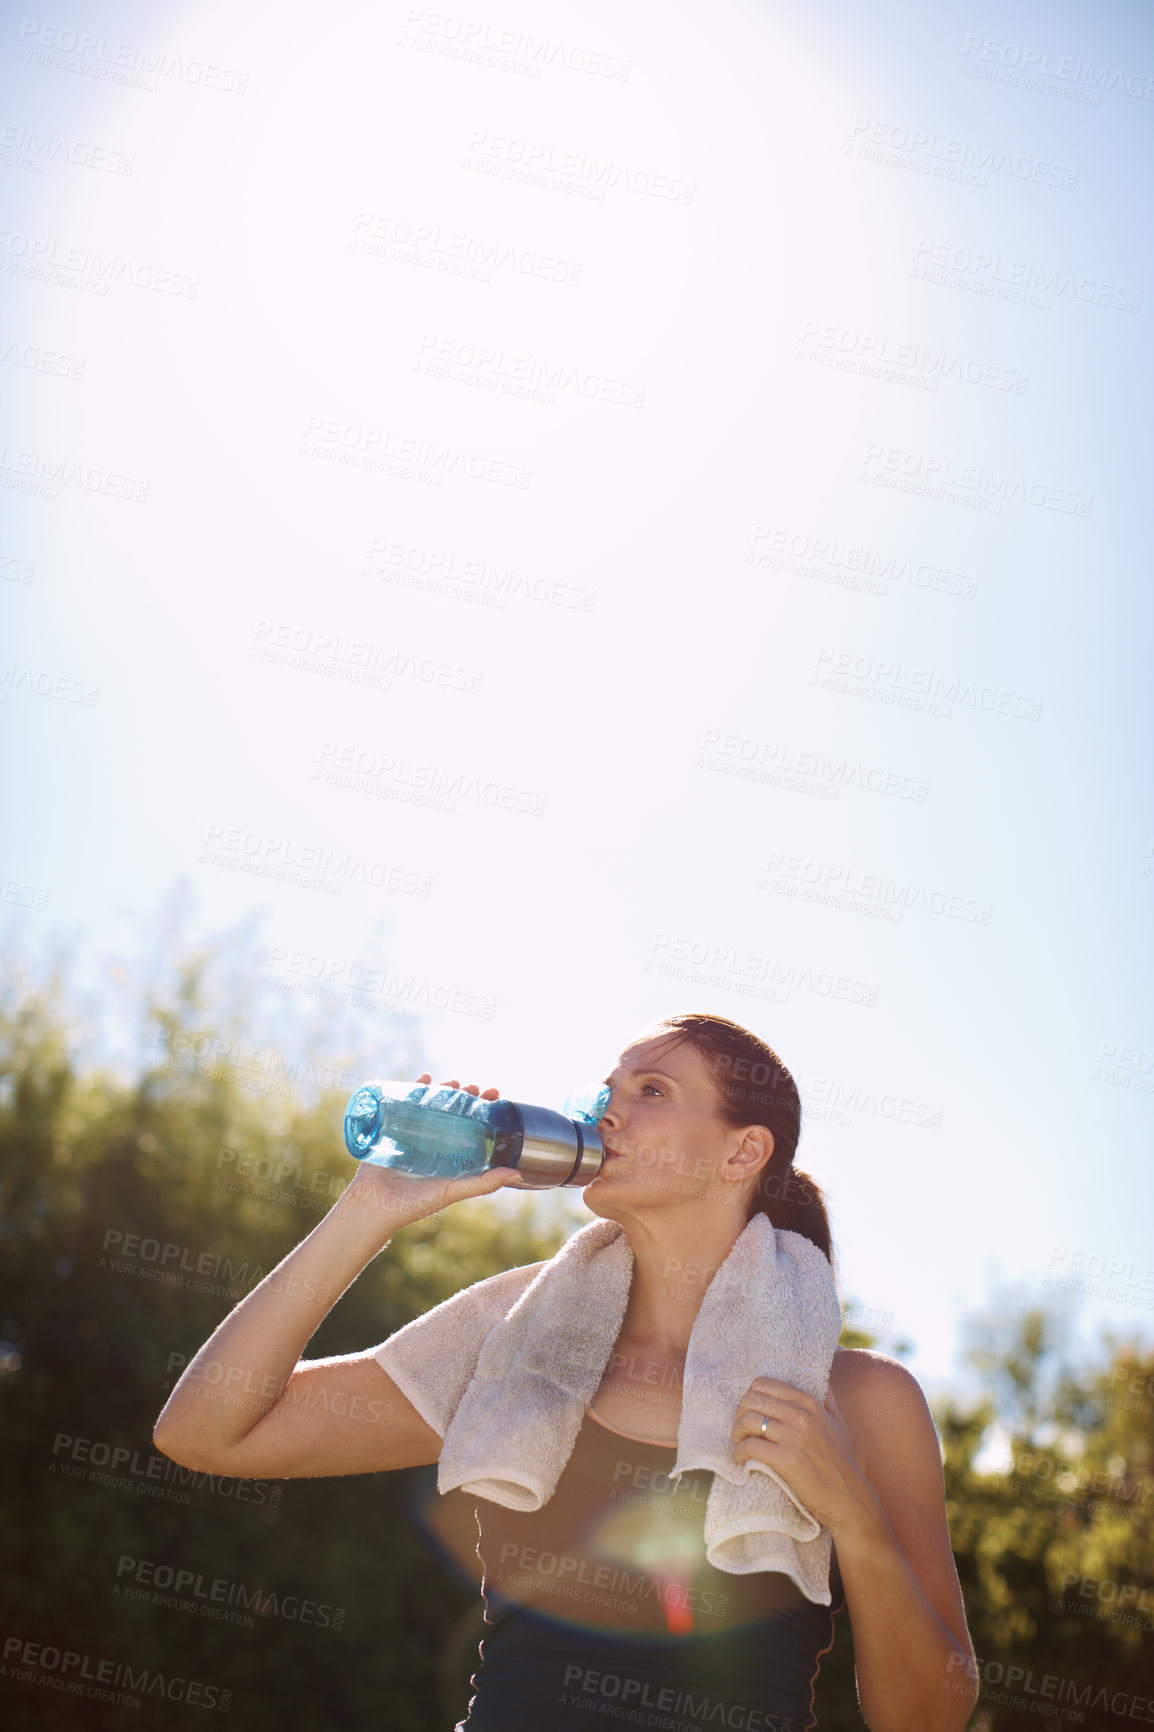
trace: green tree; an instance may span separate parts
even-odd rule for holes
[[[309,1230],[352,1175],[339,1130],[344,1091],[307,1090],[284,1077],[243,1031],[250,1006],[221,1021],[205,989],[213,958],[187,959],[138,1012],[146,1058],[131,1076],[77,1062],[73,1012],[60,977],[32,990],[10,978],[0,1010],[0,1225],[3,1255],[0,1446],[10,1502],[0,1541],[6,1595],[4,1636],[54,1646],[168,1681],[179,1675],[233,1694],[233,1721],[254,1732],[287,1724],[424,1731],[462,1714],[460,1621],[477,1599],[461,1532],[434,1526],[435,1469],[271,1485],[188,1474],[154,1452],[150,1429],[175,1375],[224,1314]],[[475,1279],[553,1254],[563,1232],[480,1199],[406,1229],[362,1275],[309,1344],[313,1356],[364,1349]],[[203,1724],[205,1711],[153,1695],[140,1711],[16,1681],[17,1653],[0,1679],[6,1728]],[[214,1615],[183,1611],[150,1596],[197,1602],[172,1588],[179,1572],[228,1585]],[[234,1617],[237,1585],[270,1611]]]
[[[1109,1335],[1099,1345],[1095,1363],[1076,1368],[1069,1361],[1060,1320],[1030,1306],[1014,1317],[981,1321],[973,1333],[971,1360],[987,1384],[982,1400],[970,1405],[947,1400],[936,1415],[943,1442],[949,1522],[983,1681],[983,1700],[972,1725],[993,1732],[1024,1732],[1062,1711],[1052,1723],[1106,1729],[1139,1723],[1151,1693],[1151,1636],[1154,1631],[1154,1532],[1154,1349]],[[977,1459],[995,1423],[1000,1429],[1005,1458],[998,1471],[983,1471]]]

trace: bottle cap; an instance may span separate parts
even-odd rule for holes
[[[590,1082],[580,1086],[569,1095],[562,1110],[566,1116],[595,1126],[607,1111],[612,1091],[607,1083]]]

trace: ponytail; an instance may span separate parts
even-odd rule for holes
[[[772,1159],[757,1176],[757,1187],[751,1206],[751,1213],[763,1212],[776,1229],[795,1232],[811,1241],[832,1263],[832,1238],[824,1193],[813,1178],[802,1170],[789,1166],[787,1172],[775,1171]]]

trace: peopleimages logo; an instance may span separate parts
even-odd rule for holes
[[[540,78],[542,67],[556,67],[572,72],[619,81],[629,81],[633,62],[583,45],[546,37],[538,38],[514,28],[501,28],[485,20],[469,20],[453,12],[411,7],[402,25],[401,46],[452,51],[453,57],[501,70],[516,71],[533,78]]]
[[[400,263],[411,264],[488,283],[494,270],[508,269],[519,276],[571,286],[579,286],[584,265],[517,245],[447,230],[443,232],[439,225],[361,210],[354,223],[350,250]]]
[[[19,274],[33,276],[40,280],[52,280],[63,286],[84,286],[94,293],[106,296],[109,284],[126,281],[134,287],[194,299],[198,295],[199,277],[175,272],[148,262],[93,251],[84,246],[67,247],[53,238],[28,235],[18,231],[0,230],[0,268]]]
[[[793,358],[936,392],[941,381],[950,380],[1025,395],[1030,376],[992,362],[983,361],[944,349],[928,348],[914,342],[896,341],[881,332],[871,332],[811,320],[806,323]]]
[[[0,335],[0,363],[10,363],[20,368],[78,381],[82,380],[87,364],[87,359],[20,341]]]
[[[586,1558],[505,1542],[493,1580],[508,1587],[556,1593],[570,1598],[569,1589],[580,1588],[572,1597],[596,1603],[602,1594],[610,1597],[605,1603],[616,1603],[618,1609],[633,1609],[647,1597],[670,1609],[686,1610],[704,1615],[724,1616],[730,1597],[707,1589],[697,1589],[673,1579],[647,1575],[642,1568],[631,1574],[628,1568],[605,1563],[593,1565]]]
[[[300,845],[292,840],[214,823],[209,825],[197,862],[236,869],[307,888],[316,888],[339,895],[344,884],[356,882],[374,888],[427,897],[432,889],[432,877],[401,866],[333,850],[321,845]]]
[[[412,370],[450,382],[467,383],[515,397],[526,397],[551,407],[559,393],[569,392],[576,397],[639,408],[643,406],[647,387],[589,370],[577,364],[542,360],[525,354],[506,353],[505,349],[426,333],[420,340]]]
[[[246,93],[248,72],[209,62],[56,24],[25,19],[21,27],[15,59],[52,66],[155,92],[158,77],[175,78],[178,82],[238,95]]]
[[[98,701],[101,688],[83,681],[26,666],[20,667],[13,663],[0,669],[0,703],[7,703],[9,692],[25,691],[30,694],[70,703],[79,703],[92,708]]]
[[[11,123],[0,127],[0,149],[9,155],[8,166],[27,168],[41,173],[47,160],[63,160],[73,165],[129,176],[134,172],[135,156],[104,146],[46,131],[42,132],[20,123]]]
[[[188,1504],[191,1492],[206,1490],[239,1503],[252,1503],[276,1510],[281,1500],[282,1486],[278,1483],[246,1479],[187,1468],[156,1452],[144,1453],[125,1445],[58,1432],[54,1440],[50,1470],[69,1478],[86,1479],[112,1489],[127,1490]],[[172,1487],[180,1488],[174,1495]]]
[[[344,1626],[345,1609],[293,1594],[281,1594],[221,1577],[206,1578],[200,1571],[122,1554],[116,1567],[116,1592],[151,1601],[174,1604],[175,1608],[212,1616],[234,1608],[263,1617],[274,1617],[338,1631]],[[132,1595],[125,1577],[139,1588],[157,1591]],[[245,1615],[243,1622],[253,1628],[255,1618]],[[182,1601],[183,1594],[193,1598]]]
[[[966,922],[989,925],[993,907],[975,898],[901,878],[892,878],[880,871],[863,871],[858,867],[775,851],[768,856],[764,877],[757,887],[779,894],[820,903],[898,923],[907,908]]]
[[[953,458],[870,443],[862,461],[866,467],[860,479],[884,485],[896,485],[937,498],[961,496],[996,515],[1004,502],[1014,502],[1089,518],[1094,497],[1070,489],[1006,472],[988,470],[979,465],[956,463]]]
[[[135,1669],[127,1662],[98,1658],[55,1644],[36,1642],[17,1635],[6,1636],[2,1654],[3,1670],[18,1681],[47,1685],[65,1693],[139,1709],[143,1695],[156,1696],[175,1702],[227,1713],[231,1704],[232,1691],[216,1685],[144,1668]],[[118,1695],[117,1686],[136,1695]]]
[[[968,63],[964,69],[972,73],[978,71],[984,61],[989,67],[1020,74],[1024,79],[1051,78],[1070,87],[1070,94],[1079,89],[1084,92],[1111,92],[1145,100],[1154,99],[1154,77],[1126,72],[1108,64],[1098,65],[1075,56],[1061,56],[1049,50],[970,34],[965,41],[962,58]]]
[[[656,1686],[648,1682],[568,1663],[565,1669],[560,1703],[589,1708],[594,1712],[610,1714],[615,1710],[598,1708],[597,1699],[621,1703],[616,1715],[649,1725],[681,1725],[681,1721],[656,1719],[656,1715],[690,1715],[703,1724],[723,1726],[734,1732],[790,1732],[797,1724],[761,1707],[724,1701],[675,1686]],[[650,1710],[644,1719],[636,1712],[640,1709]]]
[[[7,489],[41,496],[53,500],[59,497],[61,487],[73,487],[81,491],[143,504],[147,503],[150,483],[85,461],[32,450],[11,450],[5,445],[0,447],[0,483]]]
[[[882,1093],[867,1085],[845,1083],[838,1080],[819,1078],[802,1091],[802,1100],[810,1117],[845,1125],[853,1124],[853,1114],[866,1113],[894,1122],[935,1130],[940,1128],[944,1109],[912,1098]]]
[[[425,804],[424,795],[447,802],[445,809],[454,810],[458,797],[490,808],[541,817],[547,796],[454,768],[336,742],[326,742],[317,756],[318,769],[312,779],[376,792],[375,785],[388,782],[414,797],[414,803]]]
[[[474,694],[480,690],[483,672],[388,644],[384,645],[361,639],[346,639],[340,634],[290,622],[262,619],[253,633],[249,655],[260,660],[355,683],[376,685],[380,690],[390,691],[393,677],[403,677],[425,685],[459,690]]]
[[[760,739],[709,727],[697,750],[693,766],[835,800],[843,787],[853,787],[865,791],[924,804],[929,792],[929,782],[858,761],[813,750],[798,750],[786,742]]]
[[[597,201],[604,201],[605,189],[621,189],[658,200],[692,204],[696,191],[696,183],[612,158],[602,160],[579,151],[566,151],[548,142],[474,131],[467,146],[464,166],[486,172],[536,180],[552,175],[562,184],[578,189]]]
[[[914,588],[973,599],[978,592],[978,576],[962,573],[905,555],[878,552],[862,545],[842,544],[835,538],[759,524],[751,538],[745,562],[869,593],[888,595],[891,582],[905,583]]]
[[[1018,719],[1039,720],[1044,700],[992,685],[981,685],[973,679],[828,646],[818,651],[809,683],[838,693],[950,718],[956,705]]]
[[[1085,1717],[1082,1712],[1059,1715],[1054,1704],[1070,1704],[1077,1710],[1107,1711],[1118,1718],[1154,1726],[1154,1701],[1122,1691],[1114,1691],[1094,1682],[1082,1683],[1050,1673],[1040,1673],[1027,1666],[1010,1664],[977,1656],[977,1670],[984,1687],[982,1700],[1029,1707],[1033,1712],[1041,1712],[1043,1703],[1054,1717],[1082,1721]],[[947,1688],[967,1689],[973,1674],[969,1657],[956,1653],[949,1657]],[[988,1686],[1004,1686],[1004,1691],[995,1695]]]
[[[0,901],[27,908],[34,908],[42,912],[46,907],[50,894],[49,890],[17,880],[0,878]]]
[[[984,295],[1050,310],[1052,297],[1065,296],[1085,304],[1137,314],[1142,305],[1143,292],[1132,286],[1121,286],[1059,266],[1041,265],[946,242],[924,239],[917,243],[910,273],[923,281],[943,286],[963,288]]]
[[[658,933],[649,945],[650,957],[645,970],[739,991],[749,991],[748,982],[755,982],[769,989],[764,993],[754,990],[752,996],[766,996],[777,1002],[787,1002],[790,990],[804,990],[819,996],[872,1007],[877,1003],[880,986],[845,975],[746,951],[740,947],[666,933]]]
[[[270,954],[270,966],[263,976],[267,984],[313,996],[395,1014],[408,1014],[417,1006],[493,1020],[497,1000],[488,995],[476,993],[444,981],[433,981],[398,971],[276,946]]]
[[[299,454],[404,478],[427,479],[430,484],[439,486],[445,474],[525,489],[531,485],[533,469],[461,447],[396,432],[392,429],[368,426],[313,414],[304,429]]]
[[[513,596],[590,613],[598,592],[478,558],[466,559],[451,551],[433,549],[396,537],[374,539],[366,556],[369,561],[380,560],[380,565],[367,565],[361,574],[382,581],[393,581],[462,599],[476,599],[503,608],[506,598]]]
[[[1154,1595],[1149,1588],[1136,1583],[1120,1583],[1108,1578],[1080,1577],[1076,1571],[1068,1571],[1063,1574],[1057,1608],[1067,1608],[1083,1614],[1088,1611],[1097,1616],[1125,1617],[1132,1612],[1138,1616],[1128,1618],[1129,1627],[1154,1629]],[[1077,1599],[1072,1596],[1063,1603],[1063,1596],[1076,1585]],[[1096,1602],[1092,1607],[1078,1605],[1077,1600]],[[1101,1607],[1113,1607],[1113,1612],[1102,1612]]]
[[[272,1085],[259,1092],[277,1092],[286,1095],[301,1087],[347,1094],[356,1084],[356,1073],[344,1067],[306,1056],[290,1059],[279,1049],[255,1047],[244,1041],[227,1037],[161,1028],[157,1034],[157,1043],[165,1054],[164,1062],[178,1068],[221,1080],[232,1076],[244,1086],[245,1079]]]
[[[859,117],[851,129],[851,149],[867,156],[873,150],[882,161],[891,160],[893,166],[912,166],[927,174],[936,169],[948,178],[972,179],[974,185],[985,186],[987,174],[1004,174],[1014,179],[1069,190],[1076,190],[1081,170],[996,146],[980,146],[963,139],[941,136],[936,131]],[[891,159],[880,158],[881,149],[890,149]],[[892,152],[906,153],[893,160]]]

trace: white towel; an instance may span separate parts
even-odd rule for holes
[[[407,1325],[374,1350],[374,1356],[443,1441],[437,1488],[443,1494],[458,1488],[512,1509],[534,1512],[551,1498],[618,1337],[627,1302],[635,1259],[624,1229],[616,1222],[600,1219],[581,1229],[546,1263],[519,1267],[475,1284]],[[782,1571],[815,1603],[829,1605],[830,1534],[800,1503],[778,1473],[759,1461],[735,1462],[731,1435],[739,1400],[757,1375],[779,1379],[824,1400],[842,1315],[829,1262],[817,1247],[797,1233],[776,1230],[762,1212],[752,1216],[708,1285],[689,1340],[673,1477],[701,1468],[714,1474],[703,1523],[707,1560],[731,1574]]]

